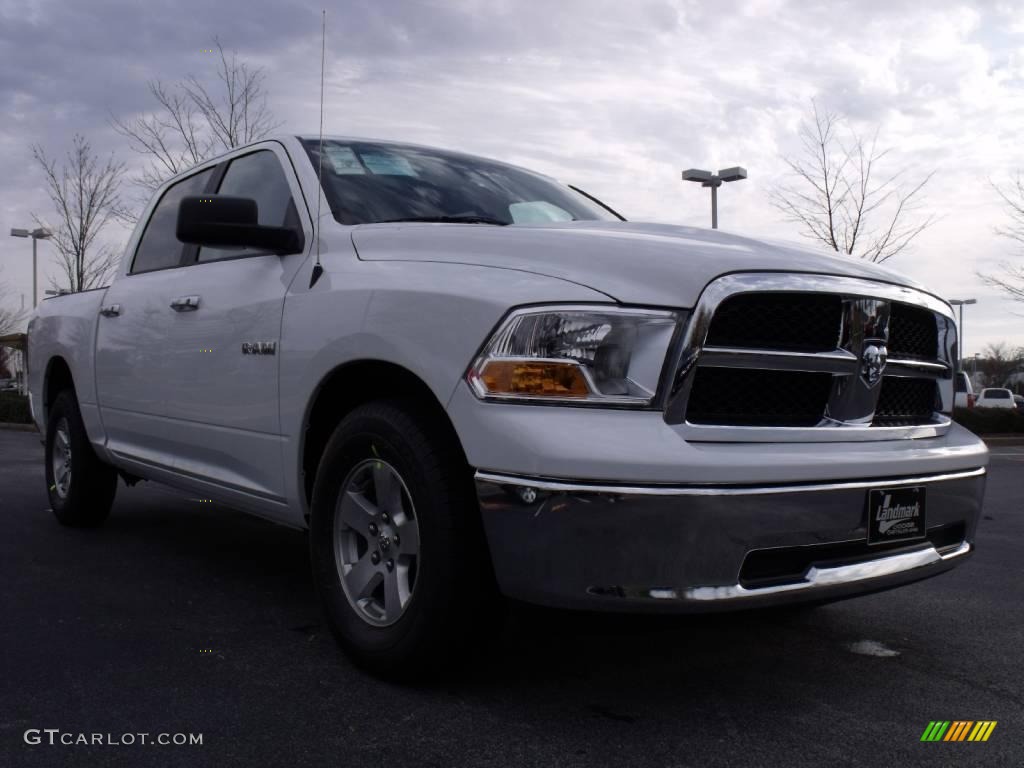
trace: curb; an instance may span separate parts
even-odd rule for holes
[[[0,422],[0,430],[24,431],[29,432],[38,432],[37,427],[33,424],[12,423],[6,422]]]

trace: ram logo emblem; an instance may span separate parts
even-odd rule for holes
[[[887,348],[884,342],[878,341],[869,341],[863,349],[861,359],[861,375],[867,385],[872,388],[878,384],[882,377],[887,361]]]
[[[243,355],[276,355],[276,342],[243,342],[241,346]]]

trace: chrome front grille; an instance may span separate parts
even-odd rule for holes
[[[666,421],[681,425],[691,439],[720,441],[857,440],[934,436],[948,429],[952,400],[952,362],[955,358],[955,328],[948,305],[935,297],[913,289],[858,279],[827,276],[764,273],[726,276],[708,285],[693,313],[666,410]]]

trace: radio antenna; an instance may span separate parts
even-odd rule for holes
[[[321,80],[320,85],[320,113],[318,159],[317,178],[318,186],[316,226],[315,232],[316,246],[316,261],[312,271],[309,287],[313,287],[323,273],[323,268],[320,261],[320,236],[321,222],[320,218],[321,200],[324,194],[322,183],[323,139],[324,84],[326,21],[326,10],[322,9],[322,16]]]

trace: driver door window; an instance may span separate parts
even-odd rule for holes
[[[176,237],[175,233],[179,203],[183,197],[203,194],[214,173],[214,168],[209,168],[179,182],[167,190],[155,208],[138,245],[130,273],[134,274],[176,267],[181,264],[183,245]]]
[[[258,221],[259,225],[298,227],[298,215],[287,179],[278,159],[272,151],[264,150],[242,156],[231,161],[217,191],[221,195],[244,197],[255,199],[258,207]],[[259,255],[265,252],[238,248],[217,248],[201,247],[198,252],[197,261],[202,262]]]

